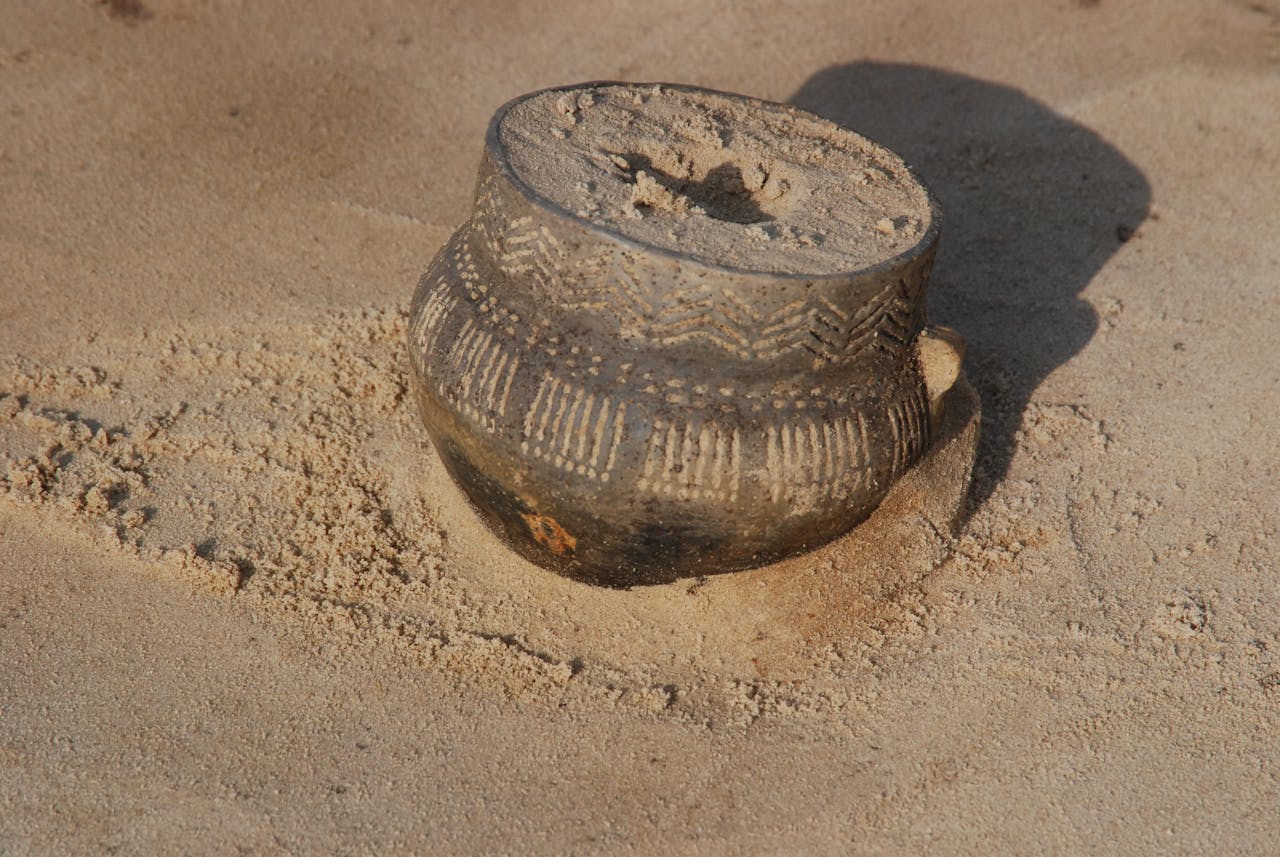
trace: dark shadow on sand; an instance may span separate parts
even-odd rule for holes
[[[1040,382],[1084,347],[1098,328],[1098,316],[1078,295],[1148,214],[1152,187],[1140,169],[1100,136],[1014,88],[924,66],[862,62],[828,68],[812,76],[790,99],[793,104],[830,119],[887,146],[903,156],[939,199],[942,209],[941,243],[929,295],[930,318],[959,329],[969,343],[968,371],[984,402],[983,427],[971,509],[985,500],[1008,471],[1023,410]]]

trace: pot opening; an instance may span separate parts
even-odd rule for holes
[[[934,211],[928,194],[897,155],[848,130],[800,110],[744,97],[674,86],[600,83],[534,93],[505,109],[496,127],[495,152],[533,197],[618,237],[726,269],[793,275],[826,275],[862,271],[922,248],[931,230]]]

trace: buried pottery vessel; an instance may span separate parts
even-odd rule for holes
[[[925,293],[938,237],[938,207],[899,157],[858,135],[793,107],[683,86],[595,83],[525,95],[500,109],[489,126],[472,215],[437,255],[418,286],[411,308],[409,347],[418,403],[432,441],[448,471],[491,529],[532,562],[570,576],[610,586],[628,586],[757,566],[831,541],[867,517],[930,444],[943,394],[958,377],[960,354],[955,336],[925,325]]]

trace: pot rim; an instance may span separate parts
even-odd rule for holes
[[[499,107],[491,118],[486,131],[485,147],[494,166],[531,205],[577,225],[586,231],[638,252],[657,255],[683,265],[698,265],[718,273],[780,281],[803,283],[830,283],[860,279],[867,276],[897,270],[926,255],[938,239],[941,225],[941,207],[931,189],[899,153],[853,129],[794,105],[695,85],[657,81],[641,82],[598,79],[584,82],[551,86],[516,96]],[[893,154],[902,161],[908,175],[924,192],[929,208],[929,222],[920,239],[909,248],[874,265],[819,273],[779,272],[721,264],[629,237],[617,231],[554,203],[537,192],[517,174],[508,157],[500,135],[501,124],[510,110],[524,101],[552,92],[579,91],[601,87],[665,88],[751,102],[825,124],[859,137]]]

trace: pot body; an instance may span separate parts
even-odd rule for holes
[[[926,288],[937,240],[936,224],[912,251],[868,271],[819,278],[721,269],[623,239],[541,201],[511,172],[491,126],[472,215],[435,257],[412,299],[409,348],[419,407],[432,440],[448,471],[486,522],[509,545],[537,564],[594,583],[623,587],[757,566],[816,546],[845,533],[871,513],[893,483],[927,448],[932,430],[931,399],[917,356]]]

